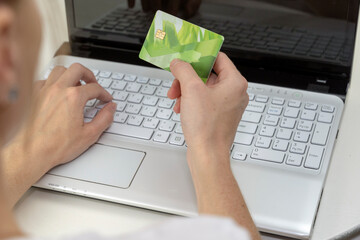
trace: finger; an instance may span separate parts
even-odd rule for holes
[[[180,0],[171,0],[173,1],[169,1],[168,4],[168,9],[167,9],[169,13],[173,15],[177,15],[178,12],[180,7],[180,2],[181,4]]]
[[[56,66],[52,71],[49,76],[45,84],[46,86],[50,86],[51,85],[59,79],[61,75],[63,75],[66,70],[66,68],[62,66]]]
[[[82,65],[78,63],[75,63],[70,66],[63,74],[59,80],[59,84],[61,84],[68,87],[75,86],[82,80],[87,83],[94,83],[98,84],[94,75],[92,71]]]
[[[94,142],[97,141],[100,136],[110,125],[113,122],[114,114],[116,110],[116,104],[112,102],[111,102],[106,105],[106,106],[102,108],[99,112],[93,119],[91,122],[85,124],[85,128],[84,126],[86,133],[87,131],[86,136],[95,136]]]
[[[228,57],[225,53],[221,52],[218,55],[213,68],[215,72],[216,72],[218,76],[222,75],[224,76],[232,74],[238,74],[238,70],[237,69],[233,63]]]
[[[85,106],[86,102],[93,99],[100,99],[98,100],[105,102],[109,102],[113,100],[112,95],[99,85],[98,84],[90,83],[76,88],[80,89],[81,93],[81,100],[80,98],[81,103]]]
[[[179,80],[180,84],[181,90],[184,93],[188,88],[188,86],[192,86],[196,83],[203,83],[202,81],[196,73],[192,66],[188,63],[180,60],[178,59],[174,59],[171,63],[170,65],[170,69],[175,78]],[[199,86],[206,86],[203,84],[199,84]]]
[[[41,90],[44,85],[45,85],[46,81],[47,80],[37,80],[39,81],[35,81],[33,87],[33,92],[36,93]]]
[[[216,74],[212,73],[211,74],[208,79],[206,83],[207,86],[212,86],[216,84],[218,80],[217,81],[218,77]]]
[[[135,0],[128,0],[128,6],[129,8],[133,8],[135,4]]]
[[[147,12],[151,10],[150,4],[149,0],[141,0],[142,8],[144,12]]]
[[[179,98],[181,95],[180,83],[179,80],[175,79],[174,80],[171,87],[168,92],[167,94],[168,98],[173,99]]]
[[[177,100],[173,109],[175,113],[178,113],[176,114],[180,113],[181,98],[180,96]]]

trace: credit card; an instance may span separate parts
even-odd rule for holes
[[[180,59],[189,63],[190,63],[200,78],[205,82],[206,82],[210,74],[219,51],[224,41],[224,37],[218,34],[171,15],[159,10],[158,10],[154,18],[143,45],[139,55],[139,58],[168,71],[170,71],[170,64],[173,59]]]

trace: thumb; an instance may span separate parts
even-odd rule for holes
[[[86,123],[85,127],[85,131],[90,132],[90,135],[96,135],[96,138],[98,138],[110,125],[113,122],[114,114],[116,110],[116,103],[112,102],[108,103],[106,106],[102,108],[99,112],[93,119],[90,123]]]
[[[174,59],[171,63],[170,65],[170,69],[175,78],[179,80],[180,84],[181,91],[183,92],[195,83],[200,84],[205,87],[205,85],[199,77],[193,68],[189,63],[182,61],[178,59]]]

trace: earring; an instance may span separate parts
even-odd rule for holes
[[[18,98],[18,89],[14,87],[14,88],[11,89],[8,94],[8,100],[11,102],[15,102]]]

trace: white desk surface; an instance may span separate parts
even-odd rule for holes
[[[32,188],[23,197],[15,208],[15,214],[20,226],[25,232],[35,236],[62,236],[91,231],[107,236],[112,236],[132,232],[151,225],[159,223],[172,217],[171,215],[151,211],[103,201]],[[312,239],[327,239],[360,223],[360,146],[359,142],[360,134],[360,127],[356,126],[360,121],[360,31],[358,30],[357,42],[351,86],[347,96],[346,106],[331,164],[314,230]]]

